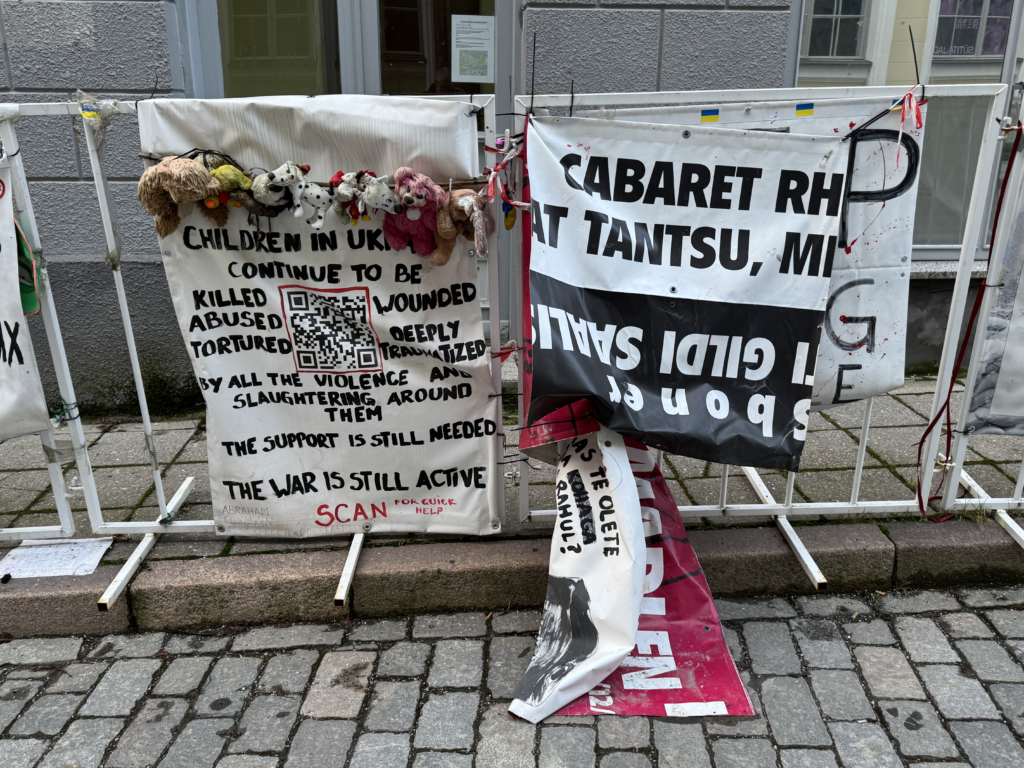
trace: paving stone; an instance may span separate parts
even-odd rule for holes
[[[472,747],[474,738],[473,730],[479,698],[477,693],[431,694],[423,706],[416,729],[414,743],[417,749],[468,749]]]
[[[171,655],[210,654],[221,652],[227,648],[231,641],[232,637],[210,637],[199,635],[182,635],[176,634],[171,636],[165,645],[164,650]]]
[[[532,637],[511,636],[495,638],[491,640],[487,670],[487,685],[493,698],[498,699],[512,699],[533,656],[535,643]]]
[[[210,666],[213,661],[212,657],[184,657],[182,658],[174,659],[164,671],[153,691],[154,695],[161,696],[185,696],[197,689]]]
[[[370,711],[364,722],[365,729],[371,731],[407,732],[412,730],[420,695],[421,687],[420,682],[396,682],[380,681],[375,684],[370,703]]]
[[[433,687],[478,687],[481,683],[483,671],[483,642],[476,640],[442,640],[435,644],[434,654],[427,685]]]
[[[979,682],[963,676],[958,666],[928,665],[918,669],[932,700],[946,719],[998,719],[999,715],[994,705]]]
[[[40,681],[20,680],[9,681],[0,685],[0,733],[4,730],[21,712],[26,705],[38,692],[42,685]]]
[[[188,702],[183,699],[148,699],[131,724],[119,738],[117,747],[106,763],[106,768],[149,768],[153,765],[155,757],[161,754],[171,741],[188,708]]]
[[[6,768],[33,768],[42,754],[49,745],[48,741],[32,739],[20,739],[18,740],[0,740],[0,764]]]
[[[720,739],[713,744],[716,768],[777,768],[777,762],[775,749],[769,741],[761,739]]]
[[[933,707],[929,703],[910,701],[888,701],[879,703],[890,733],[897,743],[901,754],[908,757],[934,757],[939,758],[958,757],[959,753],[953,741],[943,728]]]
[[[599,716],[597,720],[598,726],[598,744],[601,748],[622,749],[646,749],[650,747],[651,734],[650,720],[646,717]]]
[[[868,615],[873,613],[872,609],[863,601],[842,596],[807,596],[796,598],[798,605],[803,613],[808,616],[819,617],[829,617],[850,618],[853,614]]]
[[[970,638],[988,638],[993,637],[993,633],[976,614],[963,612],[945,614],[937,618],[939,625],[950,637],[957,639]]]
[[[644,755],[633,753],[617,752],[607,754],[601,758],[600,764],[600,768],[651,768],[651,761]]]
[[[917,663],[960,663],[960,657],[952,647],[934,621],[928,618],[905,616],[898,616],[895,623],[896,630],[911,660]]]
[[[776,743],[781,746],[831,746],[831,740],[806,682],[803,678],[776,677],[765,680],[761,687],[762,702]]]
[[[522,768],[535,765],[534,749],[537,726],[508,714],[507,704],[497,704],[489,707],[485,712],[479,728],[480,737],[476,747],[476,768]]]
[[[55,669],[13,669],[7,674],[6,679],[11,680],[45,680],[54,675]],[[53,668],[56,665],[46,665]]]
[[[242,735],[228,747],[231,753],[247,752],[280,752],[285,746],[301,705],[301,697],[270,695],[255,697],[245,711],[239,726]]]
[[[593,768],[595,764],[595,746],[596,734],[592,729],[573,727],[544,727],[541,732],[541,736],[538,768]]]
[[[358,715],[367,692],[369,675],[372,671],[376,653],[365,651],[329,652],[322,660],[313,683],[305,698],[301,712],[305,716],[324,719],[335,718],[354,718]]]
[[[349,768],[405,768],[410,754],[409,738],[408,734],[372,733],[366,733],[361,736],[357,742]]]
[[[985,615],[994,626],[997,632],[1006,637],[1013,638],[1024,638],[1024,611],[1012,610],[995,610],[991,611],[986,611]]]
[[[879,602],[880,609],[883,613],[900,614],[920,613],[935,611],[954,611],[960,609],[960,605],[952,595],[936,591],[925,591],[927,592],[907,593],[892,592],[882,596]]]
[[[957,642],[957,646],[963,654],[979,679],[988,682],[1024,682],[1024,669],[1014,662],[1004,648],[992,640],[965,640]]]
[[[212,768],[222,749],[228,733],[234,723],[229,719],[196,719],[188,723],[172,744],[165,757],[159,764],[158,768]]]
[[[79,712],[80,716],[108,717],[129,715],[136,704],[148,690],[155,674],[162,664],[159,660],[151,659],[116,660],[101,679]]]
[[[98,768],[109,743],[120,733],[124,720],[117,718],[103,718],[101,719],[78,719],[73,721],[63,735],[40,764],[38,768]]]
[[[338,646],[344,638],[344,630],[333,630],[323,625],[295,625],[287,628],[267,627],[255,628],[236,638],[232,646],[233,651],[249,651],[282,649],[306,646]]]
[[[749,600],[734,600],[716,599],[714,602],[721,621],[757,619],[790,618],[794,617],[798,614],[789,603],[782,598],[770,598],[772,599]]]
[[[79,638],[36,638],[34,639],[19,639],[0,645],[0,666],[7,665],[34,665],[58,663],[76,660],[83,641]]]
[[[855,673],[851,671],[835,670],[813,670],[810,674],[812,687],[821,707],[821,711],[826,717],[836,720],[875,720],[876,716],[873,707],[867,698]]]
[[[832,752],[821,750],[789,749],[780,751],[782,763],[782,768],[838,768],[835,756]]]
[[[1020,734],[1024,735],[1024,685],[1004,684],[995,684],[990,687],[990,692],[1004,715],[1009,720],[1013,730]]]
[[[414,619],[413,638],[458,637],[483,637],[486,633],[486,615],[482,613],[463,613],[459,614],[418,616]]]
[[[707,747],[700,725],[670,723],[657,718],[653,719],[654,743],[657,750],[659,768],[711,768]]]
[[[539,629],[541,617],[541,611],[515,611],[508,613],[494,616],[491,620],[491,626],[493,634],[528,633],[536,633]]]
[[[46,692],[51,693],[81,693],[88,692],[99,678],[107,669],[109,665],[102,662],[90,663],[71,664],[65,667],[56,674]]]
[[[876,619],[869,622],[847,623],[842,626],[849,637],[850,642],[855,645],[895,645],[896,640],[888,626],[883,620]]]
[[[780,622],[748,622],[743,625],[743,634],[751,661],[751,668],[754,674],[762,675],[783,674],[800,674],[801,664],[794,648],[788,625]]]
[[[245,657],[226,657],[216,662],[207,679],[195,704],[196,715],[200,717],[216,717],[233,716],[240,711],[256,679],[261,659]]]
[[[292,741],[284,768],[324,768],[328,766],[342,766],[345,762],[355,733],[356,723],[348,721],[323,721],[310,719],[302,721]]]
[[[473,760],[473,756],[466,754],[438,752],[422,752],[417,755],[412,768],[472,768]]]
[[[223,758],[216,764],[218,768],[277,768],[278,760],[276,757],[252,755],[228,755]]]
[[[112,635],[102,638],[95,649],[88,655],[88,659],[139,658],[151,657],[161,649],[166,638],[165,633],[147,633],[138,635]]]
[[[859,646],[854,649],[854,654],[873,697],[884,699],[911,699],[922,700],[926,698],[920,684],[902,652],[894,648],[882,647]]]
[[[716,717],[708,718],[704,721],[708,734],[726,736],[768,736],[767,722],[763,714],[760,698],[756,690],[751,686],[751,676],[749,671],[740,671],[740,677],[745,687],[755,712],[755,716]]]
[[[392,641],[401,640],[406,637],[408,626],[408,620],[404,619],[397,620],[383,620],[360,625],[352,629],[349,633],[349,640],[354,641]]]
[[[10,729],[11,735],[28,736],[40,735],[47,736],[55,736],[63,729],[85,697],[84,695],[61,694],[63,695],[45,695],[36,700],[17,720]]]
[[[992,722],[957,722],[949,724],[951,730],[972,763],[979,768],[1021,768],[1024,764],[1024,752],[1004,723]]]
[[[1024,588],[994,588],[990,589],[962,589],[958,593],[964,605],[970,608],[990,608],[1006,606],[1024,605]]]
[[[722,630],[724,638],[735,663],[739,665],[743,662],[744,656],[741,642],[738,631],[723,626]]]
[[[802,656],[809,667],[850,669],[854,666],[850,653],[836,625],[832,621],[809,619],[795,619],[789,622],[799,646]]]
[[[844,766],[855,766],[859,768],[903,768],[903,764],[896,754],[886,735],[878,725],[873,723],[847,723],[830,723],[829,728],[832,734],[840,758]]]
[[[377,672],[378,676],[398,676],[409,677],[422,675],[426,668],[426,661],[430,653],[431,646],[425,643],[399,642],[382,653]]]
[[[312,650],[296,650],[289,653],[282,653],[272,656],[268,661],[265,669],[259,680],[258,689],[263,692],[286,693],[302,693],[310,679],[313,666],[319,658],[319,652]]]

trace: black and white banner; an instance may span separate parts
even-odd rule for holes
[[[533,232],[531,246],[532,377],[529,424],[571,401],[589,397],[605,426],[653,447],[723,463],[797,470],[806,430],[819,332],[836,254],[849,148],[840,138],[566,118],[534,118],[528,132]]]
[[[909,115],[904,121],[899,107],[852,136],[848,196],[844,206],[845,245],[835,255],[812,396],[812,408],[816,410],[885,393],[904,384],[908,302],[916,202],[924,132]],[[824,136],[843,136],[893,105],[892,98],[860,98],[852,99],[806,100],[595,110],[589,113],[598,118],[678,125],[699,125],[704,121],[727,127]],[[927,120],[927,104],[920,106],[923,122]]]
[[[0,441],[50,429],[51,425],[22,306],[18,274],[17,253],[17,239],[12,203],[9,168],[4,167],[0,169]]]

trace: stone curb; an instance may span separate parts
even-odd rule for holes
[[[90,576],[16,580],[0,586],[0,632],[14,636],[97,635],[130,630],[174,630],[282,622],[336,622],[349,617],[349,611],[332,606],[346,552],[296,552],[292,553],[149,562],[111,612],[99,614],[94,603],[119,569],[104,565]],[[364,550],[357,569],[349,602],[352,617],[371,617],[541,606],[546,592],[549,541],[544,538],[374,547]],[[796,530],[835,592],[882,590],[902,587],[1021,583],[1024,579],[1024,551],[996,524],[952,521],[941,524],[905,522],[880,525],[868,523],[797,526]],[[779,531],[773,527],[691,531],[690,538],[715,597],[810,593],[812,586]]]

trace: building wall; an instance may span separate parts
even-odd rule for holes
[[[526,0],[523,5],[523,92],[529,92],[533,78],[533,37],[536,32],[536,93],[568,93],[571,85],[578,92],[621,92],[772,87],[782,87],[791,7],[788,0],[673,0],[652,3],[641,0],[592,0],[559,2]]]
[[[16,127],[27,172],[41,240],[79,403],[87,410],[130,412],[138,407],[110,268],[104,260],[106,251],[87,151],[75,128],[75,117],[24,117]],[[172,50],[168,40],[177,38],[178,7],[174,3],[149,0],[50,2],[46,0],[4,0],[0,5],[0,102],[49,102],[69,100],[78,88],[109,98],[129,99],[184,95],[184,74],[179,50]],[[134,190],[142,167],[136,119],[131,116],[117,116],[107,131],[104,168],[111,181],[123,244],[123,273],[150,403],[155,411],[193,406],[201,401],[173,311],[151,219],[140,207]],[[37,315],[29,322],[50,403],[60,401],[42,322]]]
[[[926,48],[931,0],[899,0],[897,5],[887,72],[886,83],[892,85],[917,83],[913,51],[916,46],[919,67],[924,65],[926,57],[931,59],[931,54]],[[914,29],[914,46],[910,45],[910,28]]]

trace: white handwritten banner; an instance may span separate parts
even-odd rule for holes
[[[440,268],[407,250],[395,252],[384,243],[381,213],[355,227],[341,225],[332,210],[322,231],[315,232],[301,219],[286,214],[273,219],[273,232],[249,227],[243,211],[233,211],[226,227],[218,229],[196,211],[184,219],[176,232],[162,241],[164,262],[180,327],[206,401],[211,490],[217,531],[226,535],[309,537],[361,531],[426,531],[438,533],[489,534],[500,530],[496,467],[501,422],[475,280],[476,264],[462,240],[448,264]]]
[[[647,445],[715,462],[797,470],[806,431],[819,334],[839,239],[849,144],[839,138],[570,118],[534,118],[528,128],[528,152],[532,202],[529,288],[533,326],[530,336],[529,425],[579,398],[590,398],[603,425]]]
[[[16,233],[12,205],[9,167],[0,167],[0,441],[49,429],[50,425],[45,399],[21,302],[18,274]]]
[[[912,119],[901,120],[901,110],[891,111],[892,98],[869,98],[713,104],[592,111],[599,118],[678,125],[700,125],[702,120],[733,128],[827,136],[843,136],[889,108],[889,113],[853,136],[844,215],[845,234],[835,255],[812,394],[813,410],[878,395],[900,387],[904,381],[908,302],[916,202],[924,127],[918,128]],[[924,124],[927,120],[927,104],[920,106]]]

